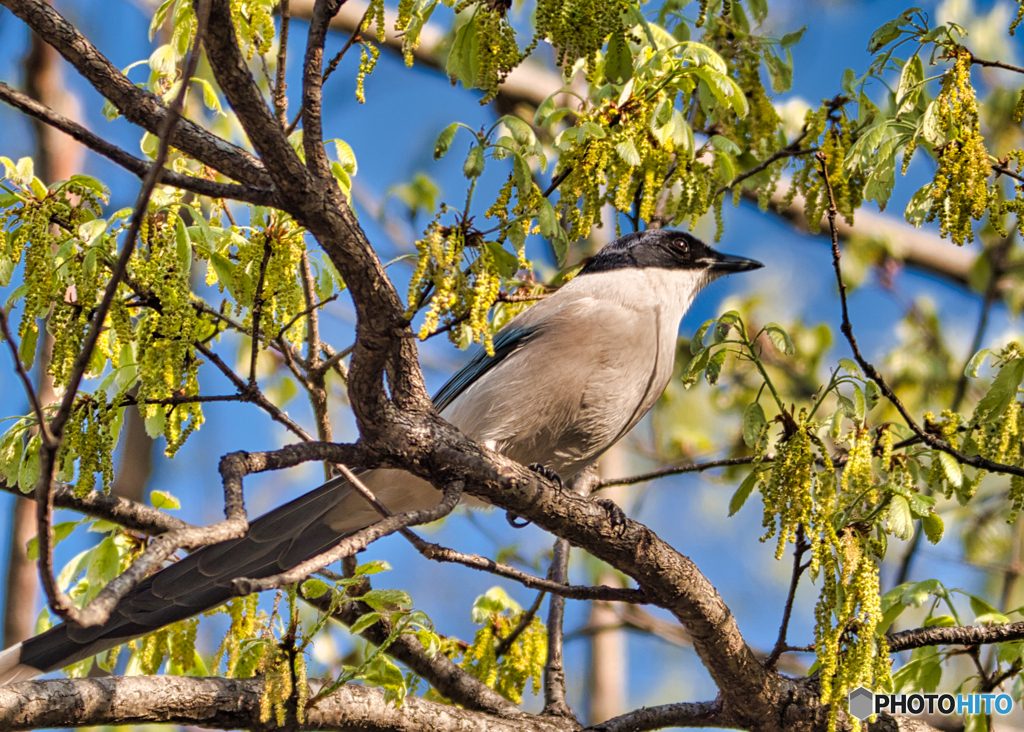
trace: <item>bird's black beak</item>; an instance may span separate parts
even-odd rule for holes
[[[723,274],[727,274],[755,270],[765,266],[760,262],[748,258],[715,252],[713,256],[702,259],[701,263],[708,267],[709,270]]]

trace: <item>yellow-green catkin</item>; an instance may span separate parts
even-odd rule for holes
[[[944,74],[942,86],[936,101],[936,116],[948,141],[935,149],[938,165],[930,193],[932,204],[925,221],[938,219],[941,236],[949,236],[957,246],[973,240],[972,220],[980,220],[994,201],[994,195],[988,184],[991,168],[981,132],[976,97],[970,78],[972,55],[966,48],[957,48],[953,67]]]
[[[499,659],[496,650],[500,640],[511,634],[523,618],[524,612],[515,613],[494,613],[481,629],[476,633],[473,643],[463,652],[462,668],[516,704],[521,704],[523,692],[532,678],[533,693],[537,693],[547,658],[547,644],[546,631],[542,622],[536,616]]]
[[[788,543],[795,542],[798,528],[802,526],[810,528],[814,503],[812,494],[815,481],[813,468],[814,458],[811,441],[806,424],[801,424],[793,434],[783,439],[777,446],[775,459],[772,465],[770,478],[761,487],[764,506],[763,524],[765,532],[760,541],[765,541],[777,535],[776,559],[781,558]]]
[[[462,226],[444,227],[435,220],[428,227],[423,238],[416,242],[419,258],[410,283],[408,316],[412,317],[424,303],[429,292],[429,304],[418,336],[424,339],[445,325],[453,343],[460,344],[461,331],[456,327],[464,323],[472,341],[482,343],[489,353],[493,353],[492,328],[488,320],[488,313],[498,299],[501,281],[492,254],[480,235],[475,232],[466,233]],[[464,266],[469,258],[469,267]]]

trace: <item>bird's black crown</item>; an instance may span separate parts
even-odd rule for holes
[[[651,229],[624,236],[605,246],[584,266],[579,275],[603,272],[619,269],[636,268],[690,269],[695,270],[718,269],[726,271],[743,271],[762,267],[761,263],[752,260],[719,253],[688,233],[663,229]]]

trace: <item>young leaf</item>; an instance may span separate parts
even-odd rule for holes
[[[751,494],[758,481],[760,476],[757,471],[752,471],[744,480],[731,498],[729,506],[729,517],[735,515],[743,506]]]
[[[441,159],[449,149],[460,123],[452,123],[439,134],[435,142],[433,156],[435,160]]]
[[[150,495],[150,503],[155,508],[163,510],[173,510],[180,509],[181,505],[179,500],[174,496],[168,492],[153,490]]]
[[[705,369],[705,377],[709,384],[713,386],[717,383],[723,365],[726,357],[726,349],[720,349],[709,358],[708,363]]]
[[[928,513],[922,519],[922,527],[926,537],[931,544],[938,544],[942,538],[944,531],[944,523],[941,517],[935,513]]]
[[[748,405],[744,411],[742,422],[742,433],[745,444],[751,448],[755,447],[766,424],[766,419],[764,411],[759,403],[755,402]]]
[[[483,148],[478,145],[472,147],[464,163],[463,172],[466,178],[472,179],[480,176],[484,170],[485,162]]]
[[[909,540],[913,535],[913,521],[909,505],[905,498],[897,495],[891,499],[888,512],[888,526],[893,535],[903,540]]]
[[[959,488],[963,482],[963,476],[961,468],[959,464],[954,457],[944,452],[938,452],[938,458],[946,478],[950,485]]]
[[[1002,415],[1010,404],[1016,397],[1018,388],[1024,376],[1024,358],[1014,358],[1003,365],[985,396],[980,400],[975,410],[975,415],[989,419],[995,419]]]
[[[765,332],[775,347],[784,354],[795,354],[795,346],[786,332],[782,327],[774,323],[771,323],[765,326]]]

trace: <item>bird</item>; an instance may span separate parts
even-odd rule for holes
[[[718,252],[688,233],[665,229],[647,229],[623,236],[602,248],[563,286],[518,315],[494,335],[492,353],[482,349],[439,390],[433,401],[438,413],[468,437],[525,465],[538,466],[546,475],[570,480],[632,429],[654,405],[672,379],[680,323],[695,297],[707,284],[724,275],[758,269],[761,262]],[[380,515],[344,478],[338,478],[252,521],[244,537],[203,547],[146,578],[122,600],[105,624],[88,628],[65,622],[0,653],[0,685],[28,679],[58,669],[217,606],[232,598],[232,581],[240,577],[259,578],[277,574],[323,552],[345,536],[380,521]],[[399,469],[365,471],[360,478],[393,513],[434,507],[441,495],[430,483]]]

